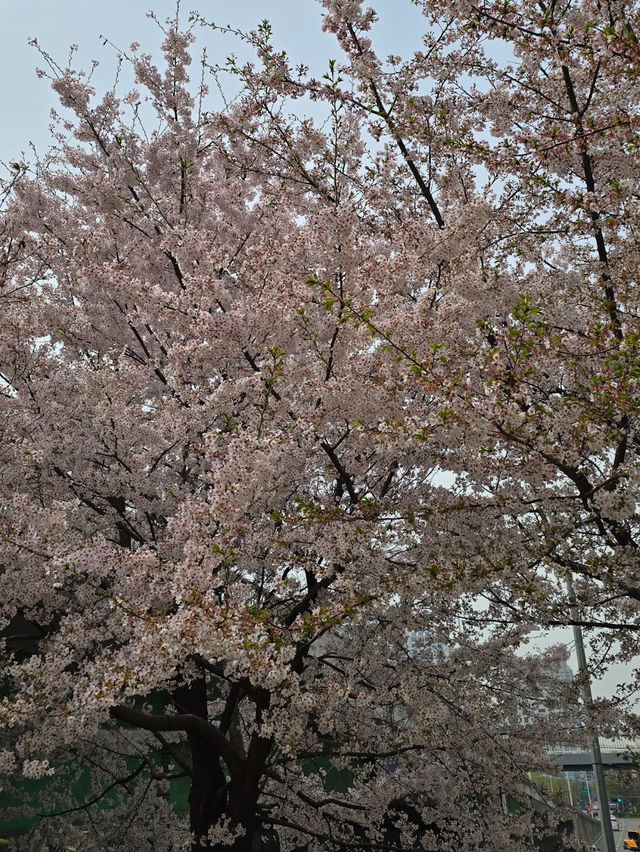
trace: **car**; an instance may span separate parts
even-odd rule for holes
[[[616,818],[612,816],[611,819],[611,826],[613,831],[620,831],[620,826],[618,821],[617,818]]]

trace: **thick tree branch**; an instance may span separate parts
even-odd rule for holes
[[[347,491],[353,505],[357,504],[359,500],[358,494],[355,490],[352,479],[344,467],[339,457],[332,446],[326,441],[322,441],[321,446],[330,459],[339,476],[339,481],[343,484]]]
[[[158,716],[134,709],[128,705],[118,705],[110,709],[110,715],[115,719],[152,732],[173,731],[183,731],[197,736],[209,743],[224,761],[232,773],[237,772],[242,768],[243,762],[229,741],[217,728],[198,716],[191,714],[166,715]]]

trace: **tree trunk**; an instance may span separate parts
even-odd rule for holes
[[[204,849],[214,852],[253,852],[254,836],[260,829],[257,808],[260,791],[260,783],[273,741],[253,734],[245,760],[228,779],[223,770],[219,753],[211,743],[195,733],[187,732],[192,758],[192,775],[189,799],[190,809],[190,830],[192,834],[192,852],[200,852]],[[182,713],[193,714],[207,720],[207,703],[206,680],[203,676],[173,691],[172,699],[177,709]],[[208,839],[208,832],[220,819],[228,818],[230,829],[242,827],[243,833],[231,847],[213,842]],[[265,692],[256,700],[256,724],[260,723],[263,711],[269,707],[269,695]]]
[[[242,826],[244,833],[236,842],[232,848],[234,852],[252,852],[254,836],[260,829],[257,810],[260,787],[260,783],[268,756],[273,743],[272,739],[263,738],[254,733],[251,739],[242,771],[232,776],[229,793],[228,813],[232,826]],[[269,696],[265,693],[257,699],[256,720],[258,726],[261,721],[263,712],[269,706]]]
[[[192,836],[192,852],[202,852],[203,849],[216,850],[218,846],[209,842],[208,837],[209,829],[227,812],[227,780],[223,771],[219,755],[209,743],[196,734],[187,733],[192,759],[192,777],[189,797],[190,813],[190,829]],[[202,677],[176,689],[173,694],[173,702],[181,712],[190,713],[207,719],[206,679]]]

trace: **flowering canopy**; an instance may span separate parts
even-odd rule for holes
[[[578,621],[594,629],[595,664],[634,658],[639,627],[637,382],[640,374],[640,329],[636,285],[638,226],[638,4],[633,0],[489,0],[416,3],[425,15],[424,48],[406,59],[378,57],[370,34],[376,15],[357,0],[323,0],[325,27],[335,34],[345,55],[318,81],[273,47],[267,24],[245,37],[257,52],[258,64],[229,63],[241,91],[223,110],[207,111],[207,87],[189,82],[193,31],[167,23],[163,70],[132,46],[137,91],[98,99],[84,75],[53,65],[52,85],[72,118],[60,119],[53,149],[34,165],[15,164],[4,186],[0,359],[0,535],[4,684],[0,715],[4,775],[91,774],[91,792],[79,803],[51,790],[44,830],[66,837],[88,830],[103,848],[256,848],[277,834],[283,849],[527,849],[532,839],[525,773],[545,763],[544,743],[562,740],[576,722],[634,726],[634,717],[578,706],[573,684],[554,686],[555,712],[524,729],[519,707],[543,693],[561,653],[515,654],[532,632]],[[172,790],[182,776],[190,785],[189,820],[183,820]],[[154,130],[142,128],[140,105],[155,112]],[[507,795],[521,802],[517,814],[504,812]],[[573,578],[576,602],[569,606],[566,583]],[[304,116],[304,98],[313,101],[315,119]]]

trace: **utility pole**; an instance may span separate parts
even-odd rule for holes
[[[594,732],[591,741],[592,762],[596,783],[602,833],[605,843],[605,852],[615,852],[615,844],[611,822],[611,817],[605,783],[601,752],[597,733]],[[573,633],[578,663],[579,673],[582,679],[582,691],[585,707],[589,710],[593,704],[593,700],[584,647],[582,631],[579,621],[579,611],[576,600],[571,577],[569,577],[568,584],[573,624]]]
[[[573,797],[570,780],[569,776],[565,773],[565,777],[570,805],[573,809],[574,804]]]

